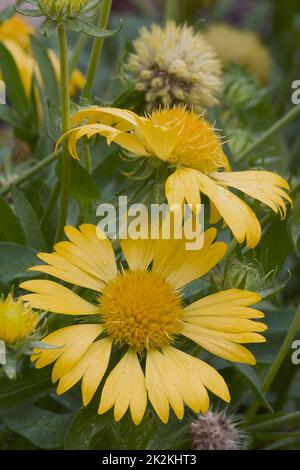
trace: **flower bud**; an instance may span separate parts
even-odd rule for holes
[[[82,10],[89,2],[89,0],[38,0],[37,4],[41,12],[47,17],[53,20],[59,21],[78,16]]]

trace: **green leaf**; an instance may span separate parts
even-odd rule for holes
[[[32,369],[27,371],[24,375],[18,378],[14,381],[4,378],[1,379],[0,384],[0,415],[4,414],[13,409],[22,402],[32,402],[44,395],[54,387],[51,383],[50,374],[48,369],[38,370]]]
[[[95,398],[90,406],[83,408],[81,408],[74,418],[65,436],[64,449],[69,450],[86,450],[90,448],[95,435],[104,430],[108,424],[108,414],[104,415],[98,415],[97,410],[98,403]]]
[[[22,245],[18,245],[13,243],[4,242],[0,242],[0,258],[1,262],[0,279],[0,284],[4,285],[8,285],[12,284],[16,280],[25,278],[36,277],[36,273],[31,273],[27,271],[28,268],[37,264],[36,251],[31,248]]]
[[[18,68],[11,54],[8,50],[3,43],[0,43],[0,58],[1,70],[3,78],[6,85],[7,94],[12,105],[20,115],[24,117],[28,115],[29,105],[23,85],[19,72]]]
[[[12,192],[13,201],[16,213],[18,217],[26,237],[27,244],[33,248],[40,251],[46,251],[46,245],[43,234],[41,229],[40,224],[34,211],[30,203],[21,191],[15,187],[13,187]]]
[[[253,393],[255,397],[263,407],[265,407],[268,411],[273,412],[273,410],[271,406],[266,399],[263,392],[261,391],[259,378],[258,377],[256,373],[252,367],[248,365],[244,365],[236,364],[235,367],[238,371],[248,383],[251,388]]]
[[[54,32],[56,28],[56,22],[48,18],[44,20],[40,27],[40,34],[47,37],[50,37],[53,32],[54,34]]]
[[[44,84],[43,91],[45,97],[50,99],[53,103],[58,104],[59,102],[59,97],[58,86],[54,69],[47,50],[36,38],[32,37],[31,39],[31,43],[34,55],[37,60],[42,78]]]
[[[69,413],[67,414],[55,414],[47,410],[39,408],[35,406],[26,406],[22,405],[12,411],[12,413],[2,416],[2,420],[10,429],[26,438],[36,446],[45,449],[52,449],[62,447],[65,434],[73,415]]]
[[[296,252],[300,257],[300,197],[298,197],[295,203],[295,205],[293,209],[290,214],[289,221],[289,227],[292,240]]]
[[[23,8],[15,7],[16,11],[21,14],[25,16],[34,17],[40,17],[44,15],[39,11],[41,10],[27,9]]]
[[[119,28],[115,30],[109,30],[97,27],[98,26],[93,25],[93,24],[81,19],[77,19],[76,21],[72,20],[68,22],[68,26],[72,29],[73,29],[77,32],[80,31],[92,36],[100,38],[109,38],[114,36],[120,32],[123,28],[123,23],[121,20]]]
[[[257,257],[264,267],[266,272],[269,272],[273,270],[280,270],[293,247],[289,235],[287,221],[277,221],[272,223],[271,223],[263,235],[261,239],[260,243],[256,249]]]
[[[78,162],[73,159],[72,158],[70,163],[71,171],[71,180],[70,193],[73,198],[78,202],[82,204],[87,204],[91,202],[98,201],[100,198],[100,194],[94,180],[84,168]],[[57,166],[57,172],[59,176],[61,173],[61,159],[60,159]]]
[[[0,230],[8,241],[16,243],[21,244],[21,245],[26,244],[24,233],[20,224],[16,216],[10,207],[6,202],[3,197],[0,196]]]

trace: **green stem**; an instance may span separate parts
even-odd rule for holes
[[[91,155],[89,145],[85,144],[83,147],[83,154],[85,163],[85,167],[88,173],[91,174],[92,168]]]
[[[287,114],[280,119],[264,133],[251,145],[236,158],[235,161],[238,162],[242,160],[263,144],[271,137],[286,126],[300,115],[300,105],[297,105],[290,110]]]
[[[61,100],[62,134],[66,133],[70,127],[70,111],[69,88],[69,77],[68,54],[66,30],[64,24],[60,23],[57,27],[60,62],[60,76]],[[64,227],[66,223],[69,198],[70,176],[70,159],[67,139],[64,139],[62,153],[61,191],[61,197],[59,217],[56,233],[56,241],[60,241],[63,237],[64,231]]]
[[[290,413],[283,416],[265,421],[248,427],[247,430],[252,432],[263,431],[267,429],[273,429],[287,425],[296,424],[300,423],[300,412],[298,411],[296,412]]]
[[[289,350],[290,346],[298,331],[300,327],[300,305],[299,305],[292,323],[282,344],[278,353],[267,374],[262,384],[261,389],[263,393],[266,393],[269,389]],[[260,404],[255,400],[249,408],[245,416],[245,421],[250,421],[254,416]]]
[[[180,12],[179,4],[178,0],[165,0],[164,12],[164,16],[165,22],[168,20],[172,20],[177,21],[179,20]]]
[[[52,162],[57,158],[55,154],[53,153],[52,153],[46,157],[19,176],[9,183],[2,188],[1,187],[0,194],[2,195],[6,195],[10,190],[12,186],[16,186],[24,182],[31,177],[38,173]]]
[[[104,38],[95,38],[94,40],[91,54],[87,72],[86,81],[82,94],[82,98],[90,99],[92,91],[98,63],[103,48]],[[98,24],[99,28],[106,28],[108,23],[112,4],[112,0],[103,0],[100,11],[99,16]]]

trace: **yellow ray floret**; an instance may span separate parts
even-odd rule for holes
[[[214,368],[197,358],[177,349],[176,342],[179,337],[193,342],[222,358],[248,364],[255,364],[255,357],[241,344],[266,341],[261,334],[266,328],[264,324],[255,320],[264,317],[261,312],[251,307],[261,299],[258,294],[237,289],[230,289],[203,298],[187,306],[183,305],[183,291],[187,285],[210,271],[222,258],[226,251],[226,244],[215,241],[217,231],[213,227],[204,233],[203,248],[190,252],[185,250],[185,239],[125,239],[120,242],[124,258],[122,269],[118,271],[110,241],[94,225],[84,224],[78,229],[66,227],[65,231],[69,240],[56,244],[54,253],[38,255],[46,264],[33,268],[57,278],[91,290],[90,300],[84,299],[73,291],[52,280],[34,280],[23,282],[21,287],[31,292],[22,297],[34,307],[61,314],[85,316],[85,323],[69,326],[55,331],[42,340],[52,348],[35,349],[32,359],[38,368],[44,367],[54,362],[52,377],[54,382],[58,382],[57,393],[64,393],[81,380],[83,404],[87,406],[102,381],[103,387],[99,407],[100,415],[114,407],[114,417],[118,422],[129,408],[134,423],[138,424],[142,420],[149,400],[161,420],[166,424],[171,408],[179,419],[183,418],[185,404],[195,412],[207,413],[209,406],[208,390],[227,402],[231,399],[225,381]],[[105,380],[104,377],[109,366],[113,345],[122,347],[124,354]],[[92,321],[88,323],[88,314]]]
[[[63,139],[68,138],[69,151],[73,158],[78,159],[77,143],[83,137],[90,138],[97,135],[105,136],[109,145],[113,142],[137,157],[157,158],[167,164],[170,174],[165,183],[166,197],[170,205],[187,203],[195,207],[200,203],[200,193],[204,194],[210,199],[212,209],[211,222],[215,223],[221,215],[239,243],[245,242],[251,249],[258,244],[261,236],[261,227],[253,210],[238,196],[230,191],[229,187],[236,189],[268,206],[282,218],[286,217],[286,203],[292,202],[288,194],[290,188],[287,182],[280,176],[272,172],[256,170],[235,172],[230,171],[228,160],[224,153],[220,136],[204,118],[181,107],[156,111],[147,116],[139,116],[127,110],[113,108],[93,107],[81,110],[73,115],[73,129],[59,139],[56,150]]]

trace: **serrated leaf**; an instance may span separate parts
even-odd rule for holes
[[[46,251],[46,245],[43,234],[41,229],[40,224],[34,211],[30,203],[21,191],[15,187],[13,187],[12,192],[13,201],[15,209],[24,232],[28,246],[40,251]]]

